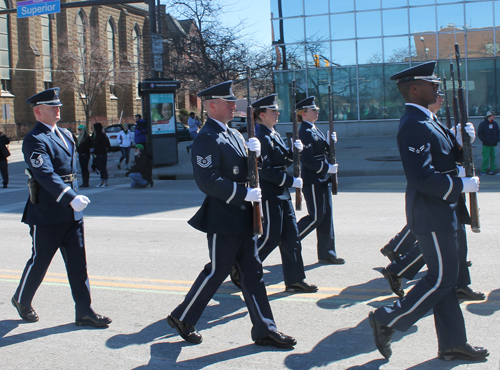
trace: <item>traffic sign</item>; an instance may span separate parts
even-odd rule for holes
[[[59,13],[60,11],[60,0],[28,0],[28,1],[17,2],[17,17],[21,18],[40,15],[46,14]]]

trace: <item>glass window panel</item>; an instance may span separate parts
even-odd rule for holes
[[[407,9],[395,9],[393,10],[385,10],[382,12],[383,20],[383,32],[384,36],[399,35],[403,35],[408,34],[408,13]]]
[[[495,18],[494,16],[495,22],[495,24],[497,27],[500,26],[500,0],[496,0],[494,3],[494,10]]]
[[[0,16],[0,33],[7,33],[8,31],[7,19],[2,16]]]
[[[48,27],[42,27],[42,39],[45,40],[49,40],[50,38],[50,28]]]
[[[410,8],[410,33],[434,32],[436,31],[435,8],[433,7],[420,7],[418,8]]]
[[[499,96],[498,92],[495,94],[495,89],[499,87],[498,81],[495,85],[495,76],[499,74],[495,72],[495,61],[491,59],[487,60],[483,59],[484,60],[472,60],[468,61],[468,79],[466,87],[468,94],[468,100],[469,116],[484,116],[489,111],[495,111],[499,104],[495,102],[496,95]]]
[[[405,108],[405,103],[403,98],[399,92],[397,86],[395,82],[390,80],[390,77],[396,73],[401,71],[407,68],[409,68],[409,64],[400,64],[398,65],[385,65],[384,68],[383,82],[384,88],[384,118],[390,119],[394,119],[399,118],[404,114]]]
[[[315,17],[305,17],[306,29],[306,38],[307,42],[313,42],[330,40],[329,23],[329,16],[317,16]]]
[[[356,67],[348,67],[346,68],[332,68],[332,91],[333,99],[334,119],[338,121],[349,120],[358,120],[357,103],[357,88]]]
[[[367,12],[356,13],[357,37],[370,37],[381,36],[381,16],[380,11],[373,11]]]
[[[278,1],[282,1],[280,0],[271,0],[270,3],[270,9],[272,16],[270,17],[274,18],[278,18],[279,16]]]
[[[437,58],[436,41],[436,34],[422,34],[418,35],[414,35],[410,36],[410,41],[413,61],[422,61],[433,60]]]
[[[380,1],[378,0],[356,0],[356,9],[357,11],[362,10],[367,10],[380,9]]]
[[[438,33],[439,43],[439,59],[449,59],[451,53],[454,59],[454,52],[455,54],[454,48],[455,40],[459,45],[460,53],[462,58],[466,57],[465,56],[465,47],[464,32],[460,31],[455,33]]]
[[[458,31],[459,29],[463,29],[464,21],[463,4],[453,4],[449,5],[441,5],[437,7],[437,11],[438,27],[441,31],[442,28],[453,28],[454,25]]]
[[[346,13],[342,14],[335,14],[331,15],[331,34],[332,40],[344,39],[353,38],[355,37],[355,22],[354,13]]]
[[[280,23],[284,22],[282,21],[284,20],[274,20],[273,19],[272,24],[273,42],[282,42],[281,39]]]
[[[384,100],[383,93],[384,89],[383,68],[382,64],[375,66],[360,66],[358,69],[358,73],[360,116],[360,120],[368,120],[385,118]]]
[[[303,11],[303,0],[280,0],[282,1],[282,5],[283,17],[301,16],[304,14]]]
[[[0,65],[4,67],[8,67],[10,66],[9,59],[9,53],[6,51],[0,51]]]
[[[465,12],[466,16],[466,21],[468,29],[480,28],[493,27],[493,8],[491,2],[481,3],[466,3],[466,8]]]
[[[494,47],[493,29],[489,30],[473,31],[468,31],[467,36],[467,54],[468,58],[476,58],[493,57]]]
[[[0,69],[0,75],[1,79],[11,80],[10,79],[10,73],[9,69]]]
[[[382,8],[389,8],[402,7],[406,7],[407,5],[407,0],[382,0]]]
[[[8,50],[8,35],[6,34],[0,34],[0,49],[4,50]]]
[[[294,104],[307,97],[307,87],[305,81],[305,71],[285,71],[274,74],[274,80],[276,88],[277,98],[277,102],[280,108],[279,122],[292,122],[292,112],[291,105]],[[292,82],[295,78],[297,86],[295,102],[292,103]]]
[[[330,0],[330,12],[333,13],[343,12],[352,11],[354,10],[354,0]]]
[[[332,61],[333,65],[341,66],[346,65],[356,65],[356,49],[355,45],[356,45],[354,40],[349,40],[347,41],[340,41],[332,42]]]
[[[305,15],[327,14],[328,12],[328,1],[330,0],[316,0],[312,1],[310,0],[306,0],[304,1],[305,9]]]
[[[409,62],[409,43],[408,36],[401,37],[389,37],[383,39],[384,45],[384,63],[394,63]]]
[[[437,4],[453,3],[459,2],[460,1],[454,0],[437,0]]]
[[[304,22],[303,18],[294,18],[288,19],[283,20],[284,34],[284,42],[287,43],[301,42],[304,41]]]
[[[282,45],[277,45],[272,47],[272,53],[273,67],[275,70],[279,70],[283,69],[283,47],[286,53],[286,46]],[[135,59],[135,54],[134,57]]]
[[[427,5],[434,4],[434,0],[409,0],[409,4],[410,6]]]
[[[357,43],[358,49],[358,64],[371,64],[382,63],[382,40],[380,37],[375,39],[358,39]]]
[[[307,56],[307,63],[309,67],[330,67],[330,42],[326,42],[324,43],[310,43],[306,44]]]
[[[283,67],[286,69],[301,69],[305,68],[306,64],[305,51],[303,44],[293,44],[291,45],[286,45],[285,50],[281,49],[284,54],[286,58],[287,66],[288,68]]]
[[[45,55],[49,55],[50,53],[50,43],[46,42],[43,42],[42,45],[42,53]]]
[[[308,71],[308,96],[315,96],[315,104],[320,108],[319,115],[319,121],[327,121],[329,116],[328,97],[328,85],[331,80],[330,69],[312,69]]]

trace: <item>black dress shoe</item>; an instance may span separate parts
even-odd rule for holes
[[[82,187],[89,187],[89,184],[83,184],[78,187],[84,188]]]
[[[399,258],[399,254],[398,254],[393,251],[385,249],[385,247],[384,247],[379,251],[392,262]]]
[[[296,283],[286,286],[286,292],[291,293],[313,293],[318,291],[318,287],[316,285],[310,284],[304,281]]]
[[[230,274],[230,278],[232,282],[235,286],[241,290],[242,287],[241,286],[239,272],[236,266],[234,265],[233,264]]]
[[[388,282],[391,289],[396,295],[400,297],[404,297],[405,293],[403,289],[402,288],[402,278],[401,278],[396,275],[391,273],[385,268],[384,268],[380,271]]]
[[[167,323],[178,332],[179,335],[185,340],[192,343],[198,344],[202,342],[202,335],[197,332],[195,327],[173,317],[170,314],[167,318]]]
[[[76,320],[76,322],[75,322],[77,326],[86,326],[101,327],[105,327],[112,322],[111,318],[97,314],[98,313],[92,313]]]
[[[468,260],[466,262],[467,267],[471,267],[472,265],[472,261]]]
[[[30,322],[36,322],[40,319],[36,313],[32,307],[27,308],[25,307],[13,297],[12,296],[11,302],[13,306],[17,309],[18,313],[23,320]]]
[[[391,341],[393,334],[395,330],[383,324],[378,320],[374,317],[374,311],[371,311],[369,315],[369,321],[370,325],[373,329],[374,337],[376,346],[379,351],[384,357],[384,358],[389,359],[392,354]]]
[[[336,264],[340,265],[341,264],[345,264],[345,260],[343,258],[337,257],[333,257],[325,259],[320,259],[319,262],[323,264]]]
[[[442,360],[448,361],[458,359],[473,361],[485,361],[486,357],[490,355],[487,349],[483,347],[476,347],[466,343],[466,344],[459,346],[449,350],[443,351],[438,351],[438,358]]]
[[[291,348],[298,343],[293,337],[286,335],[276,330],[272,332],[267,336],[261,339],[255,340],[255,345],[265,346],[270,345],[282,348]]]
[[[486,297],[484,293],[476,291],[473,291],[468,285],[464,288],[456,289],[457,295],[458,298],[461,299],[475,301],[481,301],[486,299]]]
[[[149,181],[148,181],[151,187],[153,187],[154,186],[154,182],[155,181],[151,180]]]
[[[3,184],[3,188],[8,188],[7,184]]]

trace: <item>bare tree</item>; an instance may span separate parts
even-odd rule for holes
[[[104,86],[109,82],[113,94],[118,89],[124,89],[128,83],[132,80],[134,70],[128,61],[121,56],[116,58],[111,55],[106,47],[100,44],[108,45],[99,41],[99,32],[97,28],[93,27],[89,27],[85,33],[85,38],[80,34],[75,38],[70,38],[69,34],[65,34],[60,38],[66,43],[67,47],[63,47],[59,57],[59,64],[62,71],[61,78],[62,85],[79,94],[83,107],[86,119],[86,124],[88,128],[95,103]]]

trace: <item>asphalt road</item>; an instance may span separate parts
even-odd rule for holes
[[[468,232],[472,287],[488,294],[487,302],[462,303],[470,343],[487,347],[492,352],[487,363],[472,364],[462,361],[444,362],[436,359],[437,343],[432,315],[427,315],[405,333],[395,333],[391,361],[384,360],[376,349],[366,315],[375,308],[393,302],[395,298],[379,271],[389,261],[378,251],[404,224],[404,177],[352,177],[340,179],[339,194],[333,198],[337,251],[348,262],[342,266],[326,266],[317,264],[314,234],[303,240],[303,257],[306,267],[306,280],[320,286],[319,293],[290,295],[284,292],[279,252],[273,252],[265,262],[265,280],[278,329],[297,338],[298,344],[292,351],[254,345],[250,337],[251,324],[241,294],[226,280],[205,311],[197,326],[204,339],[201,345],[186,344],[166,323],[165,318],[181,300],[208,259],[205,235],[191,228],[186,222],[196,211],[204,197],[193,180],[155,181],[154,188],[132,189],[122,172],[114,171],[109,188],[89,188],[82,191],[93,201],[85,211],[86,247],[94,310],[112,318],[113,322],[108,329],[89,329],[75,326],[73,304],[61,256],[57,254],[32,304],[41,318],[38,323],[24,323],[18,316],[10,301],[31,251],[31,241],[27,226],[19,222],[27,196],[20,151],[15,151],[11,159],[9,188],[0,190],[0,369],[315,369],[499,369],[500,349],[497,333],[500,327],[500,279],[498,237],[500,176],[484,177],[478,198],[481,209],[481,234]],[[92,174],[91,184],[97,184],[97,176]]]

